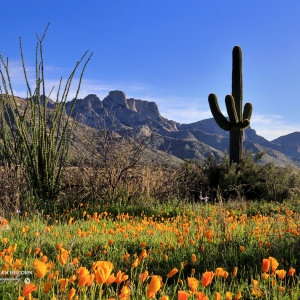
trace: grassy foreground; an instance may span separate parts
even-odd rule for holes
[[[256,203],[196,204],[157,205],[144,210],[139,207],[111,207],[106,203],[93,208],[87,205],[74,201],[70,210],[54,215],[43,215],[37,212],[32,213],[18,212],[3,219],[0,242],[0,292],[3,299],[130,299],[134,300],[151,299],[271,299],[299,299],[300,241],[299,237],[300,227],[299,211],[300,201],[260,204]]]

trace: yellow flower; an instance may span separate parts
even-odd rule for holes
[[[264,272],[262,275],[262,278],[265,280],[267,280],[269,276],[269,274]]]
[[[40,261],[36,259],[34,262],[34,266],[36,270],[36,274],[35,274],[37,277],[41,279],[41,278],[45,277],[46,273],[48,272],[47,268],[47,264],[45,262],[41,261]]]
[[[61,286],[61,290],[64,291],[66,288],[68,284],[69,280],[70,279],[64,278],[62,278],[57,281],[59,282]]]
[[[223,268],[217,268],[215,271],[215,275],[218,277],[223,277],[224,273],[224,272]]]
[[[124,285],[121,290],[119,295],[119,299],[122,300],[129,300],[130,298],[130,288],[128,286]]]
[[[284,270],[277,270],[276,273],[280,279],[284,279],[286,274],[286,271]]]
[[[158,292],[161,286],[161,282],[158,276],[154,275],[153,275],[151,279],[150,284],[148,284],[147,291],[147,297],[151,299],[155,297],[156,292]]]
[[[109,261],[97,261],[95,267],[96,268],[94,271],[96,279],[96,281],[100,284],[101,284],[105,283],[108,279],[114,267],[112,263]]]
[[[59,256],[59,259],[60,263],[64,265],[66,264],[68,259],[69,253],[67,250],[63,250],[63,252],[62,250]]]
[[[197,289],[199,285],[199,281],[196,279],[192,277],[190,278],[188,278],[188,285],[191,289],[192,293],[196,293],[195,292]]]

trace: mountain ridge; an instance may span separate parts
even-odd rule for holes
[[[213,118],[206,119],[188,124],[181,124],[173,120],[169,120],[161,115],[156,103],[150,101],[132,98],[126,98],[126,94],[120,90],[111,91],[102,101],[96,94],[90,94],[82,99],[78,99],[70,116],[75,119],[80,123],[92,129],[100,128],[104,126],[108,129],[112,129],[122,135],[131,134],[134,132],[147,132],[156,131],[157,135],[157,139],[151,144],[153,151],[159,154],[168,151],[173,157],[177,164],[181,162],[185,159],[198,160],[202,161],[212,154],[220,162],[225,152],[229,153],[229,132],[223,130],[218,126]],[[291,164],[295,166],[300,166],[300,132],[294,132],[285,136],[282,136],[272,141],[268,141],[264,137],[257,135],[256,131],[250,126],[245,130],[244,141],[244,145],[245,151],[252,151],[253,156],[259,152],[263,151],[266,153],[259,162],[262,164],[272,162],[279,166],[283,167]],[[74,99],[67,102],[65,107],[66,113],[70,112]],[[54,101],[48,98],[47,107],[52,110],[56,105]],[[86,132],[89,129],[81,129]],[[45,99],[42,97],[41,102]]]

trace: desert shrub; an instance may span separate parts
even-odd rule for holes
[[[228,156],[225,153],[220,164],[212,155],[201,163],[197,161],[186,160],[180,167],[177,174],[178,193],[181,198],[193,201],[197,201],[207,195],[212,201],[229,200],[269,200],[282,201],[285,199],[291,199],[299,196],[300,178],[300,170],[289,166],[282,168],[278,167],[271,163],[263,165],[256,164],[265,153],[260,153],[253,155],[250,151],[243,156],[242,162],[239,167],[235,164],[230,165]]]

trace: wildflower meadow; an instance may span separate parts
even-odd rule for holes
[[[106,205],[92,207],[75,201],[69,209],[60,214],[42,216],[37,212],[17,212],[11,216],[10,221],[2,218],[0,265],[2,299],[120,299],[159,299],[163,300],[172,299],[299,299],[299,229],[300,223],[298,210],[299,202],[293,202],[295,211],[291,210],[291,205],[271,203],[265,206],[265,214],[256,211],[255,203],[246,203],[235,210],[231,205],[193,204],[179,205],[175,207],[159,205],[146,211],[140,211],[135,207],[117,208]]]

